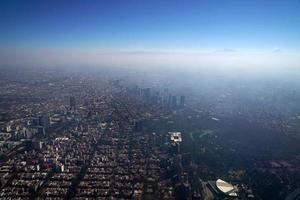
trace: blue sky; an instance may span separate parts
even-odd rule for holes
[[[36,0],[0,0],[0,45],[1,51],[21,50],[26,51],[40,49],[71,49],[91,51],[97,49],[112,51],[116,50],[135,51],[188,51],[211,52],[223,50],[233,52],[282,52],[294,54],[298,54],[300,43],[300,0],[198,0],[194,1],[184,0],[92,0],[85,1],[57,0]]]

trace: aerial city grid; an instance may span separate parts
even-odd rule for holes
[[[300,200],[300,1],[295,0],[229,1],[206,0],[192,1],[100,0],[82,1],[14,0],[10,1],[0,0],[0,200],[61,200],[65,199],[86,200],[102,199],[157,200]]]

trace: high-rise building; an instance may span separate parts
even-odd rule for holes
[[[171,108],[172,100],[172,95],[170,93],[168,97],[167,104],[168,108]]]
[[[177,107],[177,100],[176,96],[172,96],[172,107],[173,109]]]
[[[185,96],[181,96],[180,99],[180,106],[181,108],[184,107],[185,103]]]
[[[60,168],[61,166],[61,172],[64,172],[65,171],[64,164],[61,164]]]
[[[150,88],[146,88],[141,90],[141,95],[144,100],[149,103],[150,103],[151,97],[151,92]]]
[[[49,127],[50,123],[49,117],[46,115],[42,115],[38,117],[38,125],[41,126],[45,128]]]
[[[151,93],[150,88],[147,88],[143,91],[145,91],[144,95],[145,97],[145,99],[148,103],[150,101]]]
[[[139,132],[141,132],[143,129],[143,122],[140,120],[134,120],[134,131]]]
[[[76,105],[75,97],[73,96],[71,96],[69,100],[69,105],[71,109],[73,108],[74,109]]]

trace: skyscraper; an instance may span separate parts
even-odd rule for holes
[[[71,109],[74,109],[76,105],[75,97],[73,96],[71,96],[69,100],[69,105]]]
[[[170,108],[171,108],[172,99],[172,95],[170,93],[167,100],[167,107]]]
[[[142,96],[147,103],[149,103],[150,102],[151,92],[150,88],[145,88],[147,89],[143,89],[142,92]]]
[[[181,108],[184,107],[185,103],[185,96],[181,96],[180,99],[180,106]]]
[[[38,117],[38,125],[43,126],[41,127],[48,128],[50,124],[50,122],[49,117],[46,115],[42,115]]]
[[[176,96],[172,96],[172,107],[173,109],[177,107],[177,97]]]

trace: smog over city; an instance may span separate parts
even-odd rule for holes
[[[249,200],[300,200],[300,0],[94,0],[0,0],[0,200],[61,200],[65,199],[86,200],[102,199],[106,200]]]

